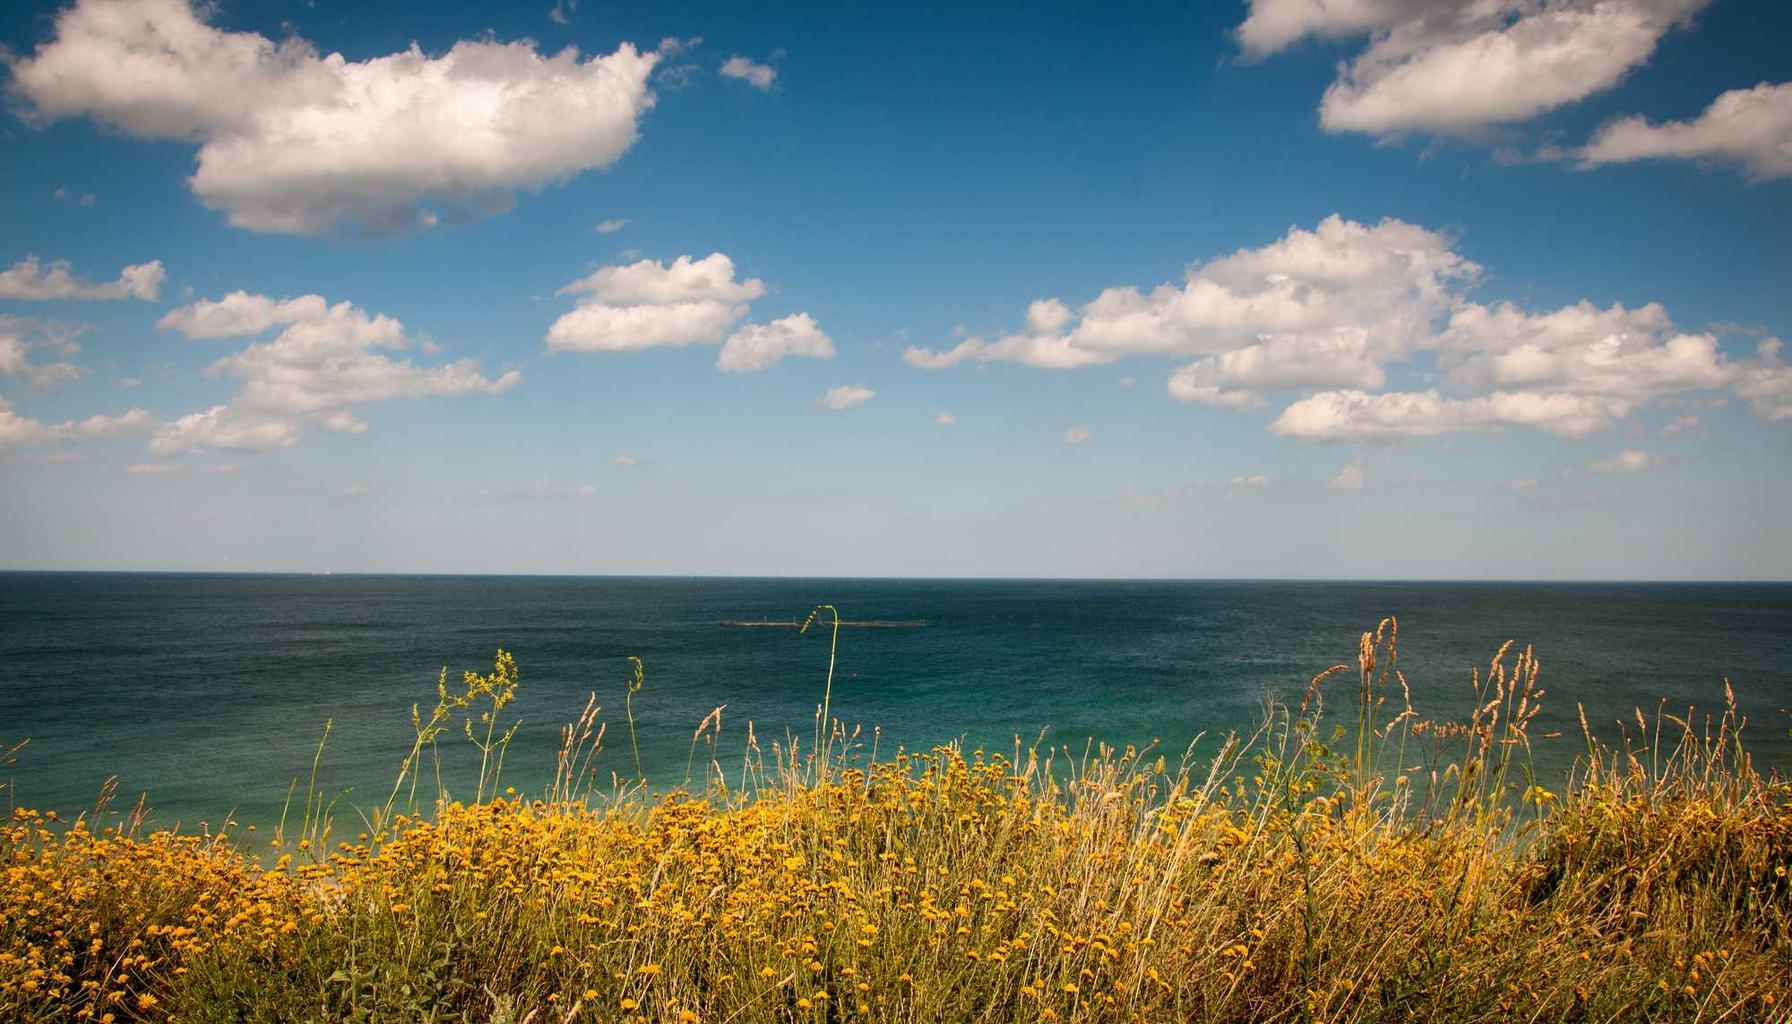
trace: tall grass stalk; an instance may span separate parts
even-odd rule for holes
[[[644,687],[645,678],[644,665],[639,657],[629,656],[628,660],[632,667],[632,674],[626,684],[625,707],[630,737],[636,768],[636,779],[645,783],[646,777],[642,763],[636,733],[632,704],[633,695]]]

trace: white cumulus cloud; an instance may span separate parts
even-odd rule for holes
[[[1393,25],[1422,13],[1430,0],[1248,0],[1246,20],[1237,27],[1236,34],[1243,49],[1252,57],[1263,57],[1283,49],[1308,36],[1332,39],[1354,37]]]
[[[376,232],[429,225],[441,217],[479,217],[508,207],[517,189],[535,189],[614,162],[635,142],[639,120],[655,101],[647,82],[659,55],[624,44],[611,54],[584,58],[572,47],[544,56],[528,42],[462,41],[434,57],[417,48],[359,61],[319,52],[302,38],[276,42],[256,33],[223,31],[207,23],[214,9],[180,0],[79,0],[56,17],[52,39],[12,63],[14,87],[37,120],[87,116],[141,138],[191,141],[198,145],[197,167],[188,184],[202,203],[225,212],[231,224],[255,231],[316,234],[343,223]]]
[[[67,261],[40,262],[33,254],[28,256],[0,273],[0,298],[26,300],[108,300],[135,299],[154,301],[158,296],[166,274],[160,260],[125,267],[115,281],[92,283],[76,279]]]
[[[205,410],[185,415],[158,428],[149,445],[149,450],[158,455],[171,455],[207,449],[245,451],[264,451],[296,444],[302,431],[299,423],[290,418],[247,408],[236,408],[226,405],[215,405]]]
[[[1392,441],[1435,436],[1455,432],[1496,430],[1511,426],[1534,427],[1566,437],[1581,437],[1609,428],[1631,411],[1628,402],[1562,393],[1499,392],[1467,398],[1446,397],[1437,391],[1368,393],[1358,390],[1323,391],[1291,403],[1270,425],[1270,431],[1287,437],[1332,441]]]
[[[1691,120],[1656,123],[1634,116],[1612,121],[1600,128],[1578,155],[1583,167],[1650,159],[1684,159],[1736,165],[1753,181],[1792,177],[1792,82],[1773,84],[1763,82],[1751,88],[1731,90],[1718,96],[1699,116]]]
[[[31,353],[46,350],[61,355],[72,355],[81,348],[74,337],[85,330],[83,326],[41,321],[31,318],[0,315],[0,377],[15,377],[21,379],[27,388],[34,390],[49,390],[79,379],[87,374],[86,368],[64,361],[38,362]]]
[[[786,357],[832,358],[835,354],[834,344],[808,313],[799,313],[761,325],[749,325],[731,335],[721,349],[715,366],[725,372],[754,372],[770,368]]]
[[[1278,241],[1194,266],[1179,284],[1162,284],[1147,292],[1135,287],[1110,287],[1078,309],[1057,298],[1035,300],[1026,311],[1024,331],[992,340],[970,337],[944,352],[913,346],[904,353],[905,362],[924,369],[943,369],[968,361],[1013,361],[1044,368],[1071,368],[1109,362],[1128,356],[1200,357],[1173,376],[1169,391],[1180,400],[1244,409],[1258,403],[1257,389],[1326,386],[1376,387],[1383,383],[1379,362],[1408,355],[1430,335],[1433,320],[1449,309],[1458,286],[1477,277],[1479,266],[1455,252],[1451,240],[1443,234],[1397,220],[1368,225],[1332,215],[1313,229],[1292,228]]]
[[[1737,369],[1724,358],[1713,335],[1676,333],[1665,309],[1656,303],[1630,310],[1618,304],[1603,310],[1585,301],[1553,312],[1529,315],[1510,304],[1488,307],[1468,302],[1456,310],[1438,340],[1451,382],[1461,390],[1524,389],[1607,396],[1633,403],[1682,391],[1723,388],[1733,380]]]
[[[559,317],[548,331],[548,351],[630,351],[656,347],[719,343],[730,326],[746,314],[750,302],[766,293],[763,282],[756,278],[736,281],[733,260],[718,251],[698,260],[683,254],[668,264],[646,259],[629,264],[603,268],[562,288],[561,293],[581,296],[575,309]]]
[[[1390,441],[1523,426],[1574,438],[1612,428],[1650,402],[1702,392],[1731,392],[1747,398],[1764,418],[1792,417],[1792,376],[1772,342],[1749,361],[1730,358],[1714,333],[1680,331],[1660,304],[1598,306],[1586,300],[1553,310],[1531,311],[1509,302],[1485,304],[1467,298],[1482,272],[1445,234],[1393,219],[1369,226],[1333,215],[1311,230],[1297,227],[1273,243],[1192,266],[1182,281],[1153,288],[1110,287],[1081,307],[1046,297],[1028,305],[1022,330],[990,339],[967,337],[943,351],[911,346],[903,355],[909,365],[934,371],[972,362],[1011,361],[1049,369],[1069,369],[1131,357],[1194,358],[1169,372],[1165,389],[1174,400],[1236,411],[1264,409],[1275,395],[1294,395],[1269,426],[1283,436],[1333,441]],[[1420,389],[1387,389],[1392,370],[1404,367],[1423,382]]]
[[[471,358],[428,367],[384,354],[408,349],[414,344],[399,321],[384,315],[370,315],[348,302],[331,304],[317,294],[282,300],[238,291],[218,300],[202,300],[164,315],[158,326],[197,339],[256,336],[278,328],[271,340],[257,342],[211,363],[206,373],[238,380],[238,393],[227,403],[189,414],[162,426],[151,440],[150,451],[163,456],[201,449],[264,450],[296,444],[306,426],[357,434],[367,429],[356,408],[391,399],[502,393],[521,379],[515,369],[489,380]]]
[[[150,429],[153,422],[147,411],[136,408],[119,415],[96,414],[79,421],[45,422],[18,414],[7,399],[0,397],[0,449],[29,447],[60,442],[98,439]]]
[[[1743,368],[1735,390],[1740,396],[1749,401],[1757,413],[1769,421],[1780,421],[1792,419],[1792,366],[1784,362],[1782,355],[1783,345],[1779,339],[1771,338],[1761,342],[1757,348],[1757,359]]]
[[[723,343],[715,366],[723,372],[754,372],[768,369],[788,357],[831,358],[836,352],[832,341],[808,313],[796,313],[765,324],[751,324],[729,332],[748,313],[751,303],[765,295],[766,287],[759,278],[737,279],[734,261],[720,251],[699,259],[684,254],[668,263],[647,259],[603,268],[562,288],[560,293],[579,296],[575,308],[559,317],[547,332],[548,352],[614,352]]]
[[[1385,382],[1385,374],[1373,352],[1371,335],[1360,331],[1343,331],[1327,336],[1277,336],[1258,343],[1208,357],[1177,369],[1166,383],[1169,394],[1177,400],[1233,409],[1256,408],[1264,403],[1257,391],[1264,389],[1280,390],[1330,386],[1379,387]]]
[[[200,300],[165,314],[158,322],[158,328],[181,333],[189,338],[213,339],[258,334],[275,325],[319,320],[329,316],[329,306],[323,297],[315,294],[280,300],[239,290],[216,300]]]
[[[1394,136],[1417,131],[1470,137],[1494,126],[1518,123],[1608,89],[1652,56],[1660,39],[1710,0],[1479,0],[1454,4],[1418,0],[1250,0],[1249,11],[1237,34],[1246,54],[1262,58],[1310,35],[1336,39],[1369,36],[1368,45],[1341,69],[1320,102],[1321,125],[1329,131]]]

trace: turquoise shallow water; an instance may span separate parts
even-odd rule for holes
[[[881,727],[884,751],[960,737],[1005,748],[1044,729],[1059,742],[1161,740],[1176,750],[1197,734],[1251,726],[1269,696],[1298,697],[1315,670],[1354,657],[1356,635],[1387,613],[1401,617],[1402,662],[1421,710],[1440,719],[1466,711],[1468,671],[1509,637],[1537,647],[1549,696],[1540,728],[1572,733],[1538,751],[1543,771],[1562,772],[1573,754],[1577,700],[1597,725],[1629,717],[1632,708],[1717,706],[1727,676],[1751,717],[1748,735],[1763,762],[1792,765],[1792,585],[1214,582],[1104,582],[110,574],[0,574],[0,740],[31,739],[12,775],[15,802],[73,811],[89,804],[109,774],[128,798],[145,791],[159,820],[274,819],[293,777],[306,775],[326,719],[335,721],[319,782],[348,801],[378,802],[410,741],[409,706],[433,701],[437,669],[488,669],[495,647],[513,650],[523,676],[515,711],[525,723],[509,755],[507,779],[532,789],[549,775],[559,727],[596,690],[610,727],[603,765],[633,771],[622,711],[628,654],[644,658],[649,678],[635,705],[644,762],[656,786],[682,781],[693,727],[724,703],[724,749],[736,751],[749,719],[762,741],[810,731],[828,657],[826,635],[727,627],[722,620],[798,620],[817,602],[834,602],[848,620],[916,620],[924,626],[843,630],[833,710],[846,721]]]

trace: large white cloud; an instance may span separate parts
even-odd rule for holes
[[[26,300],[105,300],[136,299],[152,301],[158,297],[166,273],[160,260],[125,267],[115,281],[97,283],[83,282],[75,277],[67,261],[58,261],[42,264],[35,255],[30,255],[0,273],[0,298]]]
[[[1763,416],[1792,415],[1792,376],[1769,343],[1752,360],[1731,360],[1713,334],[1680,331],[1660,304],[1596,306],[1587,301],[1536,313],[1510,303],[1480,304],[1467,298],[1481,271],[1441,233],[1395,220],[1371,226],[1332,216],[1312,230],[1293,228],[1277,242],[1193,266],[1182,283],[1152,289],[1110,288],[1079,309],[1054,298],[1036,300],[1026,309],[1024,330],[992,340],[970,337],[945,350],[910,348],[903,357],[913,366],[936,370],[974,361],[1006,360],[1061,370],[1128,357],[1198,357],[1169,373],[1166,391],[1177,400],[1237,411],[1262,408],[1274,394],[1293,397],[1270,426],[1279,435],[1319,440],[1386,441],[1525,426],[1573,438],[1612,428],[1641,408],[1666,397],[1730,390],[1750,400]],[[1422,380],[1419,390],[1384,390],[1397,367]]]
[[[1738,383],[1747,368],[1725,358],[1714,335],[1678,333],[1661,305],[1596,307],[1586,302],[1545,313],[1529,314],[1508,303],[1491,307],[1464,301],[1429,346],[1438,350],[1437,362],[1453,395],[1436,391],[1373,394],[1349,388],[1320,392],[1294,402],[1270,425],[1273,431],[1288,436],[1322,440],[1388,440],[1519,426],[1532,427],[1570,438],[1610,429],[1648,401],[1670,395],[1723,389]]]
[[[1609,396],[1635,402],[1678,392],[1725,387],[1734,380],[1736,368],[1725,360],[1713,335],[1676,333],[1663,307],[1656,303],[1630,310],[1618,304],[1602,310],[1585,301],[1550,313],[1527,314],[1508,303],[1491,308],[1469,302],[1455,311],[1439,339],[1451,383],[1463,391],[1522,388]]]
[[[149,443],[155,454],[168,455],[199,449],[263,450],[296,444],[306,426],[353,434],[367,429],[355,410],[360,406],[398,398],[503,393],[521,378],[515,369],[489,380],[471,358],[429,367],[389,356],[378,350],[402,351],[413,345],[400,322],[385,315],[370,315],[346,301],[332,305],[317,294],[282,300],[237,291],[219,300],[202,300],[164,315],[158,326],[195,338],[246,337],[280,328],[272,339],[255,343],[213,362],[206,372],[239,380],[239,390],[229,403],[187,415],[161,427]]]
[[[1419,2],[1415,0],[1253,0],[1237,35],[1247,54],[1264,57],[1308,35],[1336,38],[1370,35],[1369,45],[1344,67],[1320,101],[1321,124],[1326,130],[1392,136],[1413,132],[1474,136],[1493,126],[1517,123],[1610,88],[1651,57],[1661,37],[1710,0],[1481,0],[1459,3]]]
[[[1693,120],[1652,123],[1640,117],[1628,117],[1605,124],[1578,154],[1584,167],[1648,159],[1687,159],[1735,164],[1756,181],[1792,176],[1792,83],[1761,83],[1751,88],[1731,90],[1720,95]]]
[[[748,314],[751,303],[767,293],[760,278],[737,279],[735,265],[728,256],[718,251],[700,259],[684,254],[667,264],[649,259],[603,268],[562,288],[559,293],[581,296],[576,307],[557,319],[546,334],[549,352],[619,352],[668,347],[723,344],[716,365],[723,372],[752,372],[767,369],[789,356],[832,358],[835,346],[808,313],[797,313],[766,324],[749,325],[729,334],[730,328]]]
[[[1259,391],[1331,387],[1379,388],[1385,381],[1385,372],[1373,354],[1371,334],[1361,329],[1345,329],[1328,336],[1271,336],[1261,342],[1211,356],[1177,369],[1168,380],[1168,393],[1178,400],[1227,408],[1252,408],[1263,404]]]
[[[53,39],[12,63],[14,87],[41,120],[87,115],[142,138],[190,140],[199,144],[197,170],[188,184],[205,204],[224,211],[233,225],[259,231],[316,234],[343,222],[376,231],[431,224],[439,216],[480,216],[509,206],[515,190],[537,188],[614,162],[636,141],[639,118],[654,104],[647,80],[659,56],[624,44],[611,54],[582,59],[573,47],[545,57],[526,42],[462,41],[437,57],[416,48],[363,61],[319,53],[304,39],[275,42],[256,33],[220,31],[186,0],[80,0],[57,16]]]
[[[1456,288],[1477,276],[1479,266],[1456,253],[1447,235],[1393,219],[1368,226],[1333,214],[1313,229],[1291,228],[1281,240],[1191,267],[1181,284],[1161,284],[1147,293],[1135,287],[1111,287],[1077,310],[1056,298],[1036,300],[1027,310],[1025,330],[989,341],[972,337],[943,352],[913,346],[903,354],[908,364],[938,370],[966,361],[1014,361],[1040,367],[1067,368],[1110,362],[1128,356],[1207,356],[1179,372],[1171,389],[1177,398],[1239,408],[1256,403],[1255,387],[1379,385],[1377,361],[1405,356],[1430,334],[1432,321],[1448,309]]]

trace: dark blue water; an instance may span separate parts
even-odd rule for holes
[[[318,779],[350,802],[379,803],[410,743],[411,703],[433,704],[437,670],[487,669],[500,645],[516,654],[523,680],[513,711],[525,723],[510,752],[506,779],[533,789],[550,774],[559,728],[595,689],[610,727],[601,765],[634,774],[622,709],[629,654],[644,659],[648,682],[634,700],[643,758],[652,781],[668,787],[683,780],[693,728],[723,703],[723,748],[734,762],[749,719],[763,744],[792,732],[809,737],[827,663],[827,632],[729,628],[721,620],[792,620],[829,601],[849,620],[921,620],[916,628],[843,630],[832,708],[844,720],[882,729],[882,752],[960,737],[1005,748],[1039,733],[1080,748],[1085,738],[1184,746],[1196,733],[1250,727],[1268,697],[1298,698],[1315,670],[1354,657],[1357,634],[1388,613],[1401,617],[1403,665],[1421,710],[1431,717],[1459,716],[1468,708],[1468,672],[1510,637],[1538,648],[1550,708],[1537,726],[1571,733],[1540,753],[1546,768],[1565,768],[1576,747],[1575,701],[1597,725],[1629,717],[1633,708],[1718,706],[1726,676],[1751,716],[1750,735],[1760,760],[1785,766],[1792,757],[1785,706],[1792,705],[1792,585],[1214,582],[1101,582],[109,574],[0,574],[0,742],[29,738],[5,800],[72,811],[89,805],[109,775],[127,798],[145,791],[160,821],[276,817],[293,777],[305,778],[326,719],[335,722]]]

